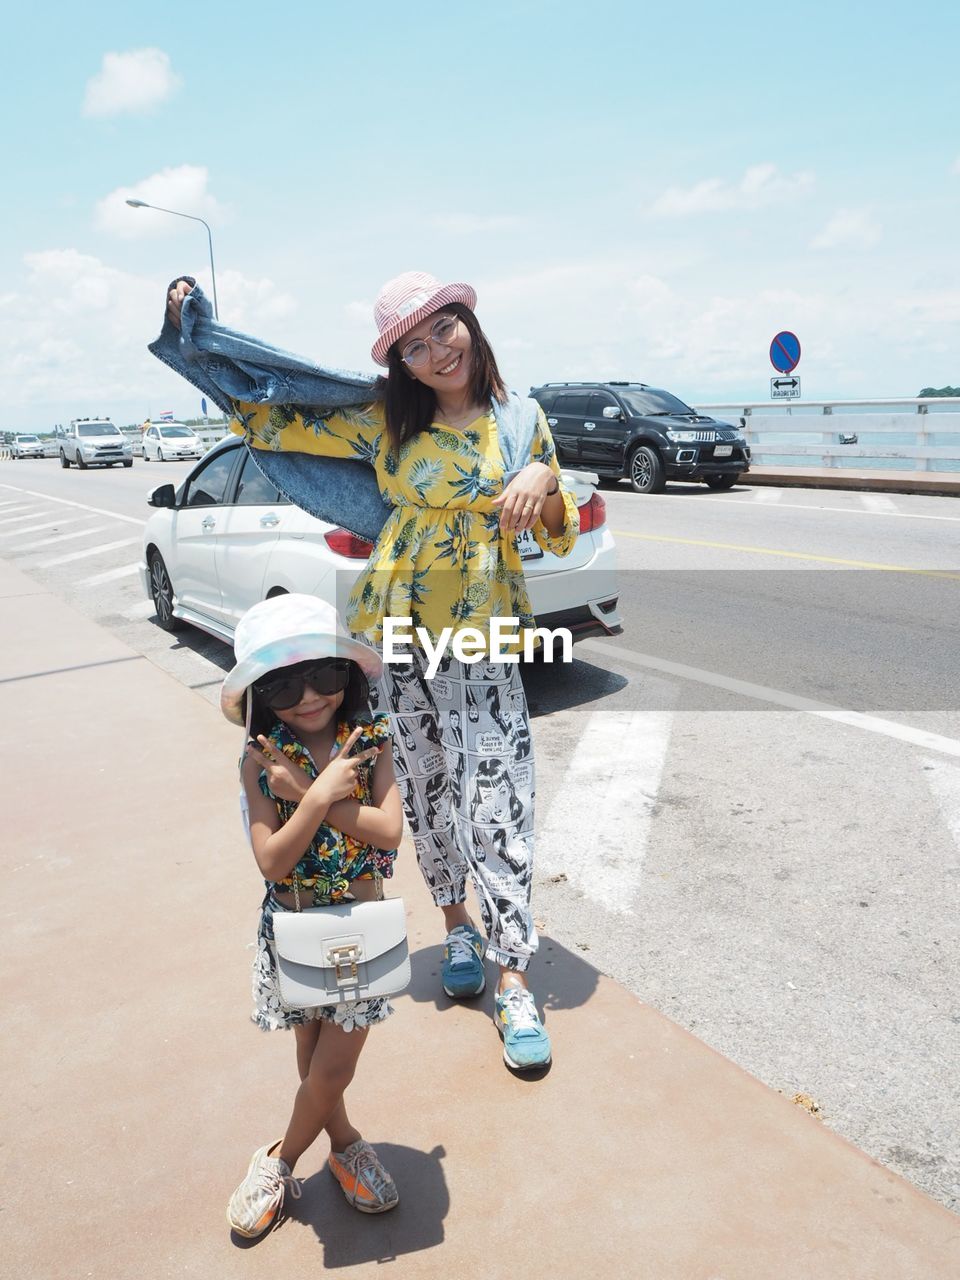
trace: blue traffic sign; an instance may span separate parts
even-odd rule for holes
[[[790,373],[795,369],[800,360],[801,350],[799,339],[791,331],[781,331],[773,339],[770,346],[769,357],[774,368],[782,373]]]

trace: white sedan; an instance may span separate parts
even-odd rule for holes
[[[231,437],[217,444],[176,491],[171,483],[159,485],[147,498],[154,511],[146,523],[140,574],[145,594],[152,599],[159,625],[171,632],[188,623],[231,643],[238,620],[255,602],[283,592],[303,592],[331,600],[342,612],[354,583],[372,549],[372,544],[337,526],[315,519],[285,499],[261,473],[238,437]],[[605,504],[588,473],[564,471],[564,482],[577,497],[582,529],[573,552],[563,559],[541,551],[529,534],[521,535],[521,550],[531,602],[540,626],[569,628],[574,638],[620,634],[614,539],[606,524]]]
[[[143,457],[144,462],[155,460],[159,462],[190,459],[201,459],[204,455],[205,447],[199,436],[190,427],[177,423],[155,424],[146,429],[142,437]]]

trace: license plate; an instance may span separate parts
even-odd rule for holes
[[[732,445],[726,444],[728,445],[716,445],[714,449],[714,457],[728,457],[732,455],[733,449]]]
[[[543,552],[534,539],[529,530],[524,530],[517,534],[517,543],[521,558],[524,561],[543,557]]]

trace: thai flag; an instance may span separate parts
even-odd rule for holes
[[[160,413],[158,421],[163,422],[171,422],[175,419],[172,411],[164,411]]]

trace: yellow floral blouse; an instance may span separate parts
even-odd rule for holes
[[[385,429],[383,405],[376,403],[362,410],[340,410],[323,419],[289,406],[267,406],[236,402],[233,429],[257,449],[292,450],[332,457],[363,460],[374,466],[381,491],[393,506],[365,568],[352,591],[347,608],[347,625],[374,645],[381,644],[383,616],[412,617],[413,625],[425,628],[435,645],[444,627],[472,626],[487,634],[491,617],[518,617],[520,633],[534,624],[516,534],[500,530],[499,510],[490,504],[502,491],[505,470],[492,410],[460,430],[435,423],[404,443],[396,457]],[[573,496],[561,486],[565,509],[564,528],[553,538],[540,520],[531,531],[540,548],[563,557],[572,550],[579,532],[579,513]],[[560,477],[553,441],[543,413],[540,409],[531,459],[547,464]]]

